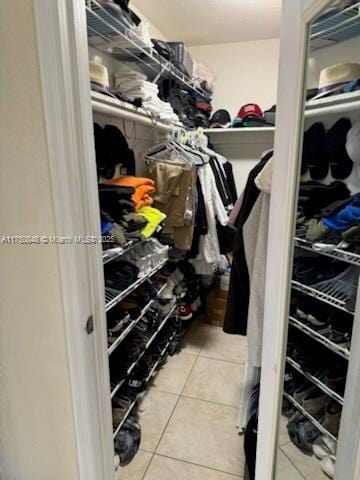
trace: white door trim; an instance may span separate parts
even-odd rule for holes
[[[43,105],[47,136],[50,173],[57,235],[100,235],[96,167],[94,151],[88,64],[88,57],[85,10],[83,1],[56,0],[33,0],[36,22],[36,30],[43,97]],[[101,245],[58,245],[57,250],[60,269],[71,389],[79,471],[79,480],[111,480],[114,476],[109,374],[106,350],[107,345]],[[91,314],[94,321],[94,333],[86,333],[86,323]]]
[[[292,263],[293,240],[295,225],[295,209],[297,197],[297,181],[300,170],[299,157],[303,127],[304,93],[306,70],[306,59],[308,40],[308,22],[330,2],[326,0],[283,0],[281,26],[276,128],[275,133],[273,169],[267,254],[262,362],[257,449],[256,480],[272,480],[276,478],[275,473],[278,432],[282,401],[284,365],[286,346]]]

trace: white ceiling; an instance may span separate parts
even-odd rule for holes
[[[256,40],[279,37],[281,6],[281,0],[132,0],[131,4],[138,8],[165,36],[170,41],[183,41],[188,45],[201,45]]]

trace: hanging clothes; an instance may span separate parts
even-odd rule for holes
[[[249,280],[250,292],[247,324],[248,366],[261,367],[264,311],[265,284],[269,219],[271,182],[272,178],[272,157],[266,164],[256,178],[254,182],[260,193],[243,227],[243,233],[245,256],[249,274]]]
[[[250,291],[249,290],[249,275],[245,255],[243,236],[243,227],[260,193],[259,189],[256,186],[254,180],[272,156],[272,150],[263,155],[259,163],[250,172],[243,196],[243,200],[240,211],[235,223],[237,230],[233,255],[233,261],[231,271],[229,290],[223,329],[225,333],[246,335],[247,329],[247,324],[249,300]]]
[[[227,181],[228,189],[229,191],[232,204],[234,205],[237,200],[238,196],[237,191],[233,170],[232,164],[228,161],[226,159],[226,161],[223,165]]]
[[[154,206],[167,215],[164,223],[164,233],[169,234],[174,241],[176,247],[182,250],[190,250],[192,243],[194,225],[196,176],[195,166],[180,160],[158,160],[149,162],[147,174],[154,180],[156,186],[156,190],[154,194]]]
[[[232,209],[233,205],[230,192],[228,186],[227,179],[223,167],[215,156],[211,156],[209,162],[213,172],[217,188],[224,206],[224,207],[228,209]]]
[[[228,221],[228,214],[223,204],[218,190],[216,184],[215,177],[209,163],[198,168],[198,175],[204,198],[208,228],[207,234],[200,236],[199,245],[199,253],[196,258],[192,261],[195,267],[196,273],[206,275],[213,274],[216,269],[221,265],[222,261],[216,227],[216,218],[222,225],[226,225]]]
[[[188,253],[187,258],[195,258],[199,253],[199,246],[200,236],[208,234],[208,225],[206,213],[205,201],[200,182],[199,178],[197,175],[196,184],[196,205],[195,220],[193,236],[192,245],[191,249]]]

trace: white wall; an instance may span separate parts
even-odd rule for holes
[[[142,13],[139,9],[135,7],[133,3],[131,3],[130,7],[142,20],[144,22],[148,24],[150,31],[150,37],[153,38],[161,40],[166,41],[167,39],[163,33]]]
[[[0,315],[0,480],[77,480],[79,476],[76,453],[70,385],[65,338],[57,253],[55,246],[1,245]],[[55,235],[46,138],[43,113],[38,60],[36,48],[32,2],[28,0],[1,0],[0,5],[0,42],[4,47],[1,56],[0,82],[1,86],[0,131],[0,154],[1,164],[0,187],[0,235]]]
[[[257,103],[264,109],[270,108],[276,101],[277,78],[278,74],[279,39],[264,40],[190,47],[190,52],[195,60],[209,64],[217,70],[217,77],[213,103],[214,110],[224,108],[228,110],[231,116],[235,116],[242,105],[251,102]]]
[[[308,88],[317,88],[318,86],[319,75],[322,68],[338,63],[351,62],[356,62],[360,63],[360,57],[359,38],[356,38],[343,42],[333,46],[317,50],[312,53],[309,59],[308,82]]]

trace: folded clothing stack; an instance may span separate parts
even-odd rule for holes
[[[169,102],[180,120],[184,125],[190,128],[197,127],[208,127],[210,115],[212,110],[210,97],[190,92],[182,87],[182,85],[177,80],[169,79],[161,79],[159,82],[160,98],[165,102]]]
[[[141,98],[143,108],[150,111],[150,112],[164,121],[169,122],[179,122],[179,117],[175,114],[173,109],[169,103],[161,100],[159,97],[159,90],[157,85],[148,81],[146,76],[126,65],[122,65],[121,70],[114,74],[114,93],[119,92],[127,96],[130,100],[134,100],[137,98]]]
[[[147,226],[148,222],[145,216],[135,213],[135,204],[132,199],[135,192],[133,187],[99,184],[99,194],[101,213],[101,229],[102,235],[107,235],[112,236],[112,241],[107,242],[104,247],[109,248],[115,245],[124,246],[129,240],[140,240],[145,237],[140,232]]]
[[[153,199],[151,195],[155,192],[155,182],[151,179],[143,177],[127,176],[121,176],[108,181],[109,185],[118,187],[123,188],[129,188],[133,190],[131,197],[131,199],[135,206],[135,209],[138,210],[145,206],[151,206],[153,203]]]

